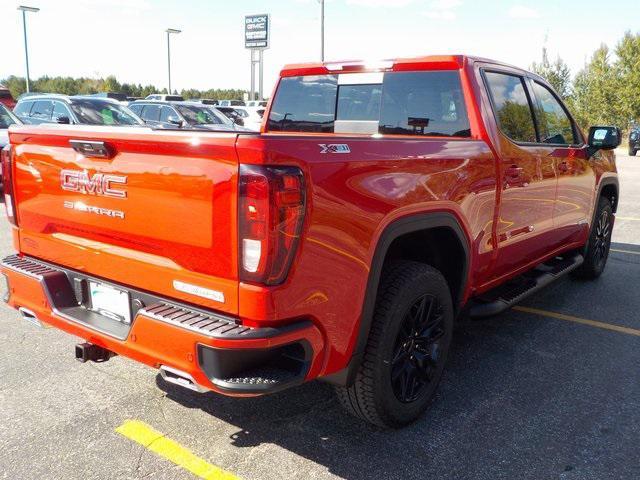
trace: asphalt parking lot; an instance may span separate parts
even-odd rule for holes
[[[0,305],[0,478],[12,479],[59,478],[72,479],[159,479],[224,478],[224,473],[246,479],[306,478],[491,479],[640,479],[640,213],[640,159],[619,154],[621,197],[607,272],[595,283],[563,279],[517,308],[493,319],[463,325],[457,332],[448,369],[431,411],[417,423],[401,431],[379,431],[343,414],[328,385],[317,382],[268,397],[251,399],[231,399],[213,394],[200,395],[165,385],[153,370],[118,356],[105,364],[78,364],[72,355],[76,339],[53,329],[39,329],[19,319],[17,312]],[[0,229],[0,255],[11,253],[10,235],[4,224]]]

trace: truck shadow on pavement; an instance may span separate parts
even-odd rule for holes
[[[445,376],[430,411],[416,423],[401,430],[387,431],[370,426],[343,412],[329,385],[317,381],[267,397],[232,399],[212,393],[198,395],[166,383],[158,377],[157,384],[173,400],[188,408],[197,408],[239,428],[231,437],[230,444],[240,449],[271,443],[325,467],[333,474],[348,479],[387,478],[469,478],[468,472],[485,471],[489,479],[504,475],[502,459],[509,459],[515,475],[507,478],[522,478],[522,468],[532,469],[536,460],[545,466],[544,474],[559,474],[567,465],[540,459],[540,453],[534,451],[523,457],[521,452],[529,448],[530,442],[547,441],[548,432],[543,428],[522,428],[527,416],[537,414],[539,409],[552,406],[555,385],[530,381],[541,362],[557,362],[556,348],[550,348],[543,321],[522,322],[518,312],[510,312],[494,319],[466,323],[456,333]],[[534,342],[522,342],[523,338],[536,338]],[[302,471],[299,478],[307,478]],[[204,436],[207,427],[202,425]]]

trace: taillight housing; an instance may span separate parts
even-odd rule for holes
[[[244,164],[240,166],[239,187],[239,264],[240,280],[268,285],[276,285],[282,283],[286,278],[297,248],[303,227],[306,200],[304,178],[302,171],[298,167],[249,165]]]
[[[17,226],[17,217],[15,209],[15,199],[13,185],[13,154],[11,145],[7,145],[0,151],[0,157],[4,195],[4,200],[7,217],[10,223]]]

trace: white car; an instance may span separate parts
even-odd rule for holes
[[[265,109],[265,108],[261,106],[255,107],[250,107],[234,106],[233,109],[237,112],[239,117],[242,118],[244,127],[256,131],[260,131],[261,126]]]

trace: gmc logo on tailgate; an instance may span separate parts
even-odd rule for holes
[[[113,184],[118,184],[123,185],[127,183],[127,177],[125,176],[97,173],[91,176],[86,170],[81,171],[71,170],[62,170],[60,173],[61,188],[66,191],[70,191],[85,194],[118,198],[127,198],[127,191],[115,188],[114,189]]]

